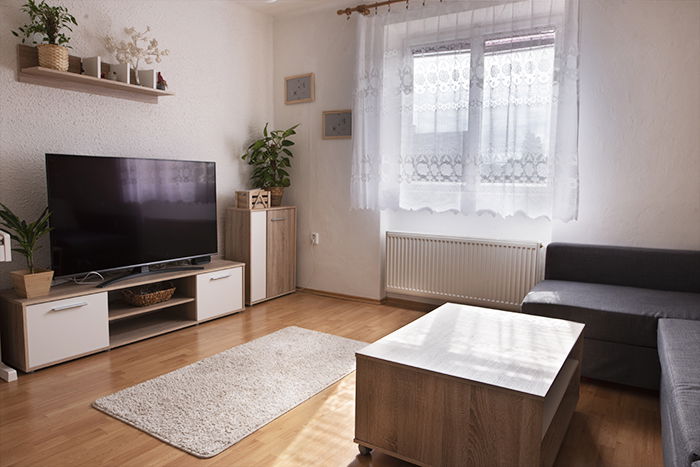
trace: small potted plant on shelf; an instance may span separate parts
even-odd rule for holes
[[[299,124],[285,130],[276,130],[268,131],[268,122],[263,131],[263,137],[253,142],[241,157],[254,167],[251,177],[254,187],[271,191],[271,206],[281,206],[284,188],[290,186],[290,177],[286,169],[290,168],[293,155],[289,148],[295,144],[288,138],[296,134],[295,130]]]
[[[22,43],[31,38],[33,44],[37,44],[38,61],[40,66],[66,72],[69,67],[69,58],[67,46],[69,39],[62,30],[72,31],[72,25],[77,25],[75,18],[69,13],[66,7],[60,6],[50,6],[43,0],[39,4],[34,0],[28,0],[21,10],[29,15],[31,22],[21,27],[16,31],[12,31],[12,34],[18,37],[22,37]],[[39,43],[34,39],[36,34],[42,35]]]
[[[54,271],[36,268],[34,261],[35,253],[38,249],[38,241],[51,230],[49,223],[50,212],[47,207],[34,222],[28,223],[17,216],[4,204],[0,203],[0,226],[9,231],[11,239],[17,242],[19,246],[12,249],[26,257],[27,269],[16,271],[10,273],[15,290],[21,297],[31,298],[49,294]]]

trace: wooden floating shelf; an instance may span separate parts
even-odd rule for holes
[[[193,302],[195,299],[191,297],[174,297],[166,301],[147,306],[140,307],[134,306],[120,300],[110,304],[109,311],[109,321],[111,322],[125,318],[132,317],[162,309],[179,305],[186,303]]]
[[[35,47],[18,45],[18,59],[19,65],[18,80],[22,82],[69,90],[113,97],[148,103],[158,103],[158,97],[171,96],[176,95],[171,92],[90,76],[80,74],[80,58],[71,55],[69,71],[60,71],[38,66],[38,60]]]

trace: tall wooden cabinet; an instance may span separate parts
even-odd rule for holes
[[[252,210],[239,208],[228,208],[226,214],[226,222],[225,255],[226,259],[244,262],[246,275],[245,288],[246,304],[250,305],[293,292],[296,288],[296,206],[282,206],[263,209]]]

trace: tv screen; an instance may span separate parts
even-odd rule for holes
[[[103,271],[133,267],[214,254],[217,249],[216,183],[215,162],[46,154],[46,169],[51,231],[50,236],[52,266],[56,276],[66,276],[95,271]]]

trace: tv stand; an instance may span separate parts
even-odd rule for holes
[[[175,268],[152,271],[163,274],[153,276],[130,278],[98,288],[94,285],[68,283],[52,287],[48,295],[34,298],[21,298],[12,290],[0,291],[0,332],[2,339],[2,358],[9,365],[25,372],[29,372],[59,363],[188,327],[244,310],[244,263],[215,259],[211,263],[195,270]],[[133,306],[124,300],[122,290],[162,281],[171,281],[176,289],[172,299],[144,307]]]
[[[201,270],[205,268],[202,266],[179,266],[153,270],[148,267],[150,266],[142,266],[133,269],[128,273],[106,280],[95,287],[102,288],[121,281],[143,276],[182,271],[186,271]]]

